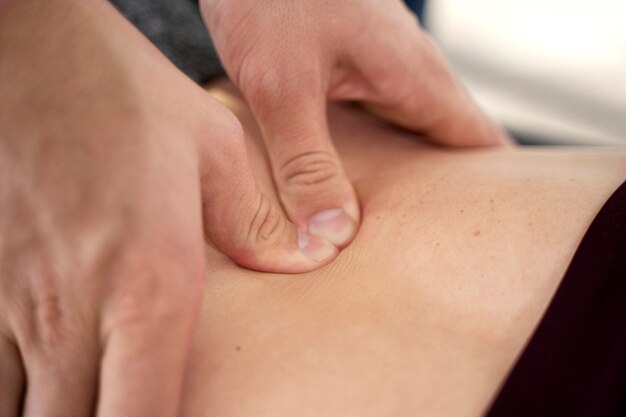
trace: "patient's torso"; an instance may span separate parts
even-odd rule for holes
[[[625,157],[614,153],[589,154],[543,150],[478,151],[454,153],[414,144],[402,135],[343,108],[335,108],[332,116],[333,135],[350,176],[354,179],[363,209],[363,221],[356,239],[332,264],[314,273],[292,276],[264,274],[240,269],[210,250],[205,301],[183,401],[186,416],[480,416],[486,408],[544,311],[589,223],[613,190],[622,182],[626,173]],[[373,146],[378,139],[387,141],[386,146]]]

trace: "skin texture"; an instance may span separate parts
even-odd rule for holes
[[[117,416],[177,416],[183,374],[203,293],[205,262],[205,238],[241,265],[260,270],[294,273],[313,270],[336,256],[338,250],[331,242],[297,231],[274,202],[259,192],[247,162],[241,126],[231,113],[181,74],[105,1],[61,1],[26,0],[2,3],[0,20],[0,416],[16,415],[24,397],[24,416]]]
[[[441,143],[464,145],[500,143],[500,132],[470,104],[434,49],[399,3],[383,10],[374,2],[349,2],[335,10],[326,1],[311,25],[300,25],[299,16],[311,14],[315,2],[268,3],[251,21],[223,11],[229,9],[216,4],[213,29],[231,68],[241,66],[235,77],[255,108],[269,139],[272,161],[283,203],[296,224],[290,223],[275,198],[260,193],[247,161],[241,125],[231,114],[178,72],[107,3],[99,0],[16,0],[0,2],[0,303],[0,413],[16,416],[23,398],[23,415],[82,416],[177,416],[183,376],[205,284],[205,239],[239,265],[258,270],[289,273],[311,271],[331,261],[354,236],[359,212],[351,185],[347,182],[329,141],[324,115],[325,97],[366,100],[373,112],[411,128],[425,130]],[[267,54],[269,45],[289,39],[303,39],[304,56]],[[303,73],[314,77],[294,78],[289,62],[313,63]],[[268,33],[253,54],[238,55],[236,50],[253,46],[254,34]],[[331,14],[356,23],[340,34]],[[330,37],[311,37],[311,28],[325,26]],[[373,38],[360,29],[373,27],[390,38]],[[282,117],[301,107],[306,118],[293,117],[285,124]],[[348,214],[334,211],[307,218],[312,212],[343,207]],[[212,269],[214,280],[228,276],[228,270]],[[334,46],[356,38],[345,51],[338,51]],[[269,58],[276,58],[277,73],[268,72]],[[223,40],[235,33],[241,38],[228,46]],[[389,44],[399,45],[387,56]],[[275,24],[285,19],[293,25]]]
[[[359,207],[353,187],[345,174],[342,163],[330,138],[326,116],[327,99],[357,100],[363,102],[378,116],[412,130],[422,132],[435,143],[456,146],[481,146],[502,144],[507,141],[505,135],[477,109],[451,73],[442,56],[401,0],[263,0],[200,0],[200,6],[221,60],[229,76],[246,98],[261,127],[281,202],[289,216],[299,228],[324,236],[341,247],[351,240],[359,220]],[[341,231],[331,227],[320,228],[320,218],[326,218],[329,210],[343,209]]]
[[[452,151],[428,145],[414,135],[381,124],[354,107],[334,105],[328,109],[331,133],[363,208],[362,224],[352,244],[325,268],[295,277],[250,272],[237,267],[216,251],[209,249],[206,295],[186,382],[183,416],[257,416],[481,416],[545,310],[590,222],[614,189],[626,178],[626,152],[613,149],[516,148],[495,150]],[[210,90],[242,120],[255,175],[263,190],[277,198],[261,137],[249,110],[226,83]],[[384,150],[376,146],[382,139]]]

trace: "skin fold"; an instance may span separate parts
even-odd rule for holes
[[[361,216],[355,191],[332,144],[325,115],[327,98],[359,99],[382,118],[426,134],[439,143],[467,147],[499,144],[507,140],[500,130],[479,111],[450,71],[443,58],[402,1],[234,0],[199,1],[224,68],[247,98],[262,127],[280,199],[263,195],[249,166],[242,128],[237,118],[173,66],[110,2],[100,0],[0,0],[0,416],[177,416],[184,373],[204,290],[206,239],[236,263],[252,270],[292,274],[315,270],[333,260],[354,238]]]
[[[262,131],[280,200],[290,219],[300,228],[312,231],[341,247],[346,246],[356,230],[353,223],[358,223],[360,214],[355,193],[330,137],[325,112],[327,99],[360,100],[382,118],[414,131],[423,132],[435,143],[464,147],[498,145],[508,141],[502,131],[479,110],[452,73],[444,58],[402,0],[355,0],[265,0],[261,2],[246,0],[200,0],[200,8],[226,73],[249,103]],[[328,218],[328,209],[344,218],[340,233],[332,233],[319,226],[320,218]]]
[[[385,125],[353,106],[331,105],[328,111],[331,134],[360,201],[363,221],[353,243],[328,265],[317,271],[298,275],[269,274],[244,270],[209,246],[205,299],[186,378],[183,401],[183,416],[210,416],[480,416],[485,410],[546,309],[582,237],[598,210],[626,176],[626,153],[616,149],[510,148],[474,150],[453,150],[430,146],[416,136]],[[212,85],[210,92],[237,115],[244,128],[248,152],[260,189],[277,199],[264,146],[250,111],[229,83]]]

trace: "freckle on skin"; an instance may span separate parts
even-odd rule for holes
[[[239,351],[241,351],[241,346],[236,346],[236,350]]]
[[[473,232],[474,237],[475,236],[479,236],[481,232],[479,231],[481,230],[477,230]]]
[[[461,208],[460,213],[464,213],[464,209],[462,209]]]

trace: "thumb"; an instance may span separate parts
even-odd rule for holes
[[[288,220],[276,202],[260,192],[250,169],[246,152],[242,127],[234,115],[221,106],[215,120],[220,121],[211,125],[213,141],[202,141],[200,145],[200,163],[201,185],[205,234],[222,252],[244,267],[262,271],[285,273],[298,273],[313,270],[330,261],[337,255],[337,250],[331,242],[296,229],[295,225]]]
[[[253,111],[261,129],[269,155],[275,182],[282,202],[288,214],[300,230],[305,230],[314,235],[326,238],[339,247],[345,247],[354,237],[360,217],[359,205],[352,185],[344,172],[341,161],[331,140],[326,117],[326,96],[319,80],[315,79],[303,83],[300,77],[295,83],[293,77],[281,77],[279,82],[271,82],[267,89],[262,82],[253,94],[244,94]]]

